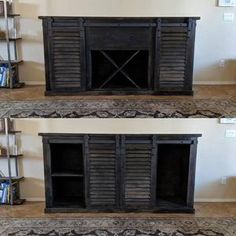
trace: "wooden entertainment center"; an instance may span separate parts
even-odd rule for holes
[[[44,133],[39,135],[43,137],[44,160],[45,176],[46,207],[45,211],[49,213],[56,212],[121,212],[138,211],[186,213],[194,213],[194,190],[197,146],[199,134],[124,135],[68,134],[50,134]]]
[[[46,87],[45,95],[102,94],[153,94],[192,95],[194,54],[196,22],[200,17],[159,17],[131,18],[125,17],[121,18],[113,17],[61,17],[45,16],[39,18],[43,20],[44,43],[45,51]]]

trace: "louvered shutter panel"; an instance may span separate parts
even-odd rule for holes
[[[188,79],[186,74],[187,66],[187,58],[188,36],[188,23],[167,23],[163,22],[161,25],[161,30],[160,34],[161,39],[160,43],[159,74],[159,91],[181,91],[185,90],[185,84]]]
[[[151,198],[152,180],[152,138],[144,136],[127,136],[125,139],[125,149],[124,176],[124,204],[126,208],[147,208],[151,207],[152,202]]]
[[[79,90],[82,88],[81,73],[81,37],[80,33],[79,20],[69,19],[65,20],[61,19],[56,19],[51,22],[51,30],[49,31],[49,35],[48,40],[50,40],[50,53],[49,57],[51,57],[51,79],[52,81],[51,86],[53,90],[60,91],[68,91]]]
[[[116,175],[117,165],[117,158],[116,160],[117,153],[116,148],[117,144],[115,136],[91,136],[89,140],[89,152],[88,156],[89,168],[89,203],[91,208],[116,208],[117,204],[117,179]]]

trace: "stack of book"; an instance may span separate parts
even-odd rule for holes
[[[10,85],[10,76],[9,69],[8,65],[4,64],[0,66],[0,87],[9,87]],[[16,66],[12,66],[12,73],[13,85],[16,81]]]
[[[0,204],[10,204],[10,184],[6,182],[2,182],[4,183],[0,183]],[[13,187],[13,196],[17,195],[14,193],[16,193],[16,189],[17,188]]]

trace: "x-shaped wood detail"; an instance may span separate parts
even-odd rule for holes
[[[99,51],[103,54],[103,55],[117,70],[109,76],[107,80],[99,87],[100,89],[104,88],[104,86],[114,78],[119,72],[123,74],[136,88],[141,89],[132,79],[124,70],[124,69],[128,64],[131,61],[140,53],[140,50],[137,51],[131,56],[120,66],[118,66],[118,65],[107,53],[102,50]]]

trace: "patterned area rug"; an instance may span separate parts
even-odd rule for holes
[[[77,219],[18,219],[0,220],[0,235],[3,236],[9,235],[10,236],[24,236],[28,235],[33,236],[39,235],[40,236],[97,236],[136,236],[134,235],[143,236],[236,236],[236,219],[230,218],[188,218],[184,219],[178,218],[172,218],[161,219],[157,218],[153,219],[111,218],[79,218]]]
[[[236,101],[232,99],[212,99],[186,100],[182,99],[170,100],[117,100],[83,100],[79,101],[63,100],[43,101],[3,102],[0,103],[0,118],[4,117],[21,118],[224,118],[222,117],[232,118],[236,118]]]

